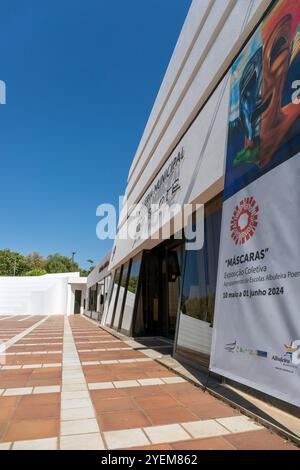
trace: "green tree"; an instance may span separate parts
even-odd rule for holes
[[[39,276],[50,273],[80,272],[81,277],[87,277],[90,272],[94,268],[94,264],[93,260],[89,260],[90,265],[90,269],[81,269],[77,263],[69,257],[61,255],[57,253],[50,255],[45,259],[37,252],[33,252],[25,256],[24,256],[17,252],[12,251],[8,249],[0,250],[0,276]]]
[[[38,270],[45,270],[46,261],[45,260],[40,254],[39,252],[32,252],[26,256],[27,263],[29,267],[29,271]]]
[[[59,273],[74,272],[78,272],[81,270],[80,269],[77,263],[75,262],[70,258],[66,256],[61,255],[58,253],[54,253],[56,254],[50,255],[48,256],[45,263],[45,268],[48,273]]]
[[[30,267],[27,260],[24,256],[17,252],[12,251],[8,249],[3,249],[5,250],[0,250],[0,276],[21,276],[30,269]]]
[[[25,273],[24,275],[27,276],[41,276],[47,274],[47,271],[45,269],[41,269],[37,268],[36,269],[32,269],[32,270]]]
[[[86,277],[90,274],[91,270],[84,269],[80,268],[80,276],[82,277]]]

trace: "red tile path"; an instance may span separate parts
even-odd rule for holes
[[[153,450],[187,449],[196,450],[216,449],[221,450],[250,449],[277,449],[292,450],[297,448],[263,427],[257,426],[234,409],[177,376],[153,360],[146,357],[142,350],[136,350],[81,316],[71,317],[69,321],[86,382],[86,391],[76,391],[76,379],[73,392],[66,392],[64,400],[71,400],[74,408],[62,418],[61,411],[62,396],[61,392],[63,364],[64,318],[60,316],[50,317],[6,350],[5,360],[0,365],[0,449],[13,448],[86,448],[131,448]],[[32,317],[23,321],[24,316],[0,320],[0,340],[7,341],[41,321],[44,317]],[[145,347],[156,346],[157,340],[145,341]],[[98,423],[99,431],[95,430],[94,423]],[[91,399],[82,398],[86,393]],[[244,426],[242,430],[233,426]],[[88,402],[92,404],[90,410]],[[75,415],[82,416],[75,419]]]

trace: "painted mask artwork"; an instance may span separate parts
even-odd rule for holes
[[[232,69],[227,165],[227,179],[226,184],[228,196],[238,190],[241,182],[249,182],[300,151],[300,105],[293,102],[294,82],[300,80],[300,6],[298,0],[279,0],[275,6],[271,14],[262,24],[239,56]]]

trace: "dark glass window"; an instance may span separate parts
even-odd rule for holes
[[[106,321],[106,324],[110,325],[111,323],[117,299],[118,289],[121,271],[121,269],[120,268],[115,271],[114,276],[113,284],[111,294]]]
[[[96,284],[90,288],[89,291],[89,310],[92,311],[96,311],[97,303],[97,284]]]
[[[117,303],[116,306],[115,313],[114,311],[113,326],[114,328],[118,328],[119,323],[121,314],[122,313],[122,309],[124,297],[126,294],[126,290],[128,274],[129,266],[129,261],[123,268],[122,274],[120,280],[119,290]]]
[[[178,336],[178,348],[184,351],[193,350],[199,355],[209,356],[210,352],[213,320],[214,316],[215,296],[217,276],[219,248],[221,224],[222,202],[222,197],[219,196],[205,206],[204,237],[204,244],[202,249],[197,251],[186,251],[185,256],[185,264],[181,303],[181,312]]]
[[[141,263],[142,259],[142,255],[138,255],[133,259],[128,279],[126,297],[125,301],[122,321],[121,325],[121,329],[125,331],[125,332],[129,332],[131,328],[134,308],[135,304],[140,275]]]

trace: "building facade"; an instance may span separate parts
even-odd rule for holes
[[[300,18],[299,5],[296,0],[194,0],[188,14],[129,172],[124,204],[108,269],[112,277],[101,324],[133,337],[160,336],[174,340],[174,355],[197,366],[208,368],[211,362],[212,346],[218,342],[216,334],[216,300],[220,295],[220,246],[224,201],[234,193],[235,180],[229,184],[228,161],[228,138],[241,135],[233,165],[243,183],[242,189],[255,178],[253,167],[258,168],[262,175],[267,172],[274,152],[292,135],[294,142],[300,131],[298,110],[290,108],[289,97],[283,97],[285,86],[296,73],[299,56]],[[258,209],[253,198],[243,199],[246,206],[235,232],[231,234],[235,245],[243,247],[256,230]],[[236,337],[224,339],[221,355],[236,352],[238,348]],[[159,213],[160,206],[175,207],[174,211],[159,216],[149,229],[149,217],[153,216],[153,205]],[[253,348],[242,346],[239,351],[270,359],[270,354],[261,347]],[[276,98],[279,106],[287,103],[288,116],[284,125],[280,124],[284,114],[274,108]],[[298,398],[286,398],[283,393],[275,391],[273,395],[300,406]],[[191,249],[186,227],[198,238],[197,244]],[[295,355],[299,348],[296,338],[287,338]],[[279,118],[266,138],[269,123],[276,114]],[[128,225],[132,221],[135,237],[128,237]],[[272,387],[259,384],[253,388],[272,391]],[[192,208],[188,218],[182,212],[186,205]],[[162,236],[165,228],[171,230],[168,237]],[[289,157],[299,151],[295,144]],[[268,148],[276,139],[276,150]],[[244,215],[249,217],[242,228]],[[146,224],[148,236],[143,236]],[[277,98],[278,86],[281,94]]]

